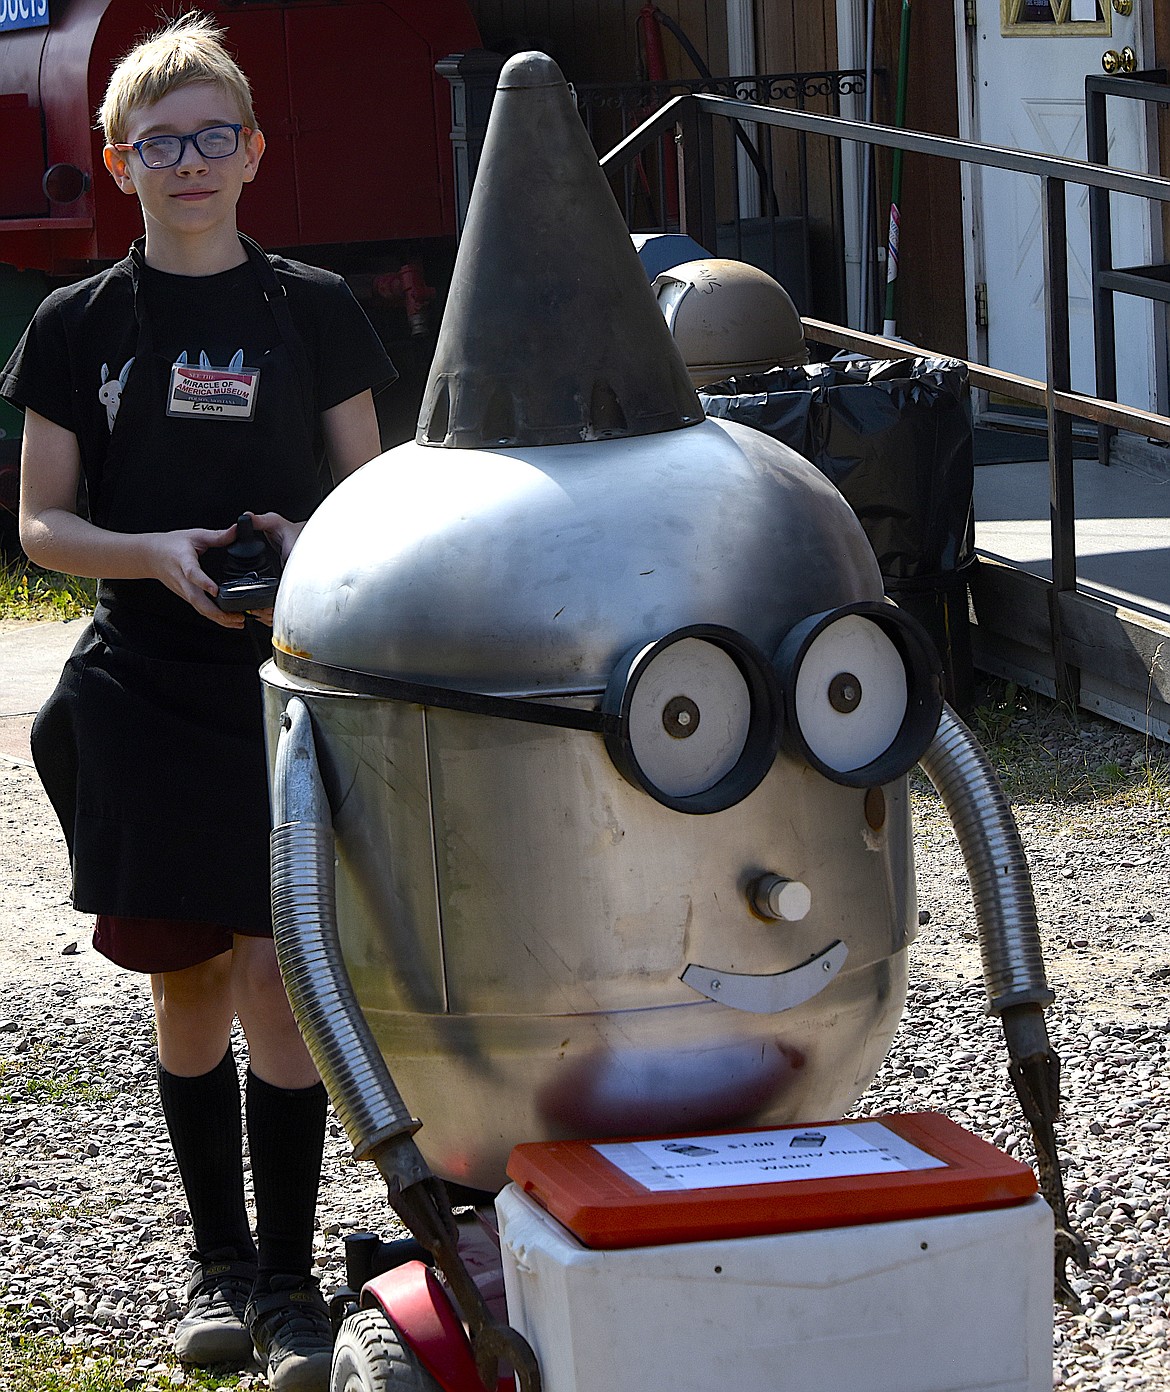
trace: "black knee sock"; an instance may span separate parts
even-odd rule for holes
[[[274,1274],[308,1276],[311,1272],[313,1229],[323,1150],[327,1097],[324,1086],[319,1083],[304,1089],[282,1089],[266,1083],[249,1069],[246,1080],[246,1114],[256,1207],[259,1250],[258,1285],[262,1288]]]
[[[195,1250],[201,1254],[233,1248],[238,1260],[250,1260],[255,1254],[244,1199],[239,1085],[231,1046],[218,1066],[207,1074],[188,1078],[170,1073],[159,1063],[157,1073],[162,1106],[192,1220]]]

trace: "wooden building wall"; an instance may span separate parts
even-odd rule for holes
[[[957,165],[911,157],[905,161],[899,328],[908,337],[942,351],[966,353],[966,311],[963,289],[961,203]],[[574,84],[627,83],[642,77],[636,26],[643,0],[469,0],[487,48],[506,54],[534,47],[548,52]],[[837,68],[836,0],[756,0],[757,71],[768,73],[824,71]],[[914,5],[912,56],[907,115],[911,127],[957,135],[957,97],[952,4]],[[807,143],[812,275],[827,283],[836,257],[834,226],[838,195],[829,141],[810,137]],[[726,0],[660,0],[659,7],[682,28],[715,76],[728,75]],[[878,0],[876,120],[893,122],[901,0]],[[800,206],[796,137],[777,132],[772,138],[772,171],[780,213],[793,216]],[[664,29],[664,45],[669,77],[696,78],[695,67],[672,35]],[[879,158],[878,230],[884,234],[889,188],[889,159]],[[719,189],[721,215],[731,205],[727,158]],[[828,102],[812,100],[809,110],[829,111]]]
[[[907,154],[904,161],[899,276],[896,313],[899,334],[930,349],[967,357],[967,306],[964,298],[963,221],[959,164],[952,161]],[[958,137],[958,104],[954,9],[951,4],[916,4],[912,8],[906,112],[907,128]],[[875,121],[894,124],[902,0],[878,0],[874,63],[880,71],[875,87]],[[885,154],[879,160],[879,233],[884,237],[888,219],[891,159]]]
[[[639,78],[635,24],[644,0],[469,0],[487,48],[507,54],[534,46],[550,53],[571,81],[579,83],[628,82]],[[835,0],[755,0],[759,72],[778,72],[821,69],[835,66]],[[730,76],[727,63],[726,0],[661,0],[657,7],[680,26],[716,76]],[[670,77],[689,78],[697,76],[691,63],[673,36],[664,30],[666,56]]]
[[[644,77],[637,23],[644,0],[469,0],[486,47],[505,54],[533,47],[549,52],[574,84],[629,83]],[[836,65],[835,0],[756,0],[757,73],[823,71]],[[810,258],[816,276],[827,285],[832,280],[834,215],[839,212],[839,196],[831,151],[825,141],[810,141],[807,146],[807,176],[810,217]],[[710,72],[717,77],[748,75],[728,72],[727,0],[662,0],[657,7],[680,27]],[[800,214],[802,195],[796,137],[777,132],[771,139],[771,173],[779,214],[790,219]],[[730,124],[717,122],[717,203],[721,222],[731,221],[736,205],[734,182],[735,138]],[[702,75],[679,40],[663,24],[662,35],[668,78],[695,79]],[[606,149],[622,137],[616,114],[596,114],[598,149]],[[831,315],[838,306],[821,301],[817,311]],[[649,155],[651,185],[657,182],[657,165]],[[826,102],[812,100],[810,110],[829,110]]]
[[[837,69],[836,0],[757,0],[756,21],[759,70],[766,73],[818,72]],[[839,181],[839,146],[823,138],[807,137],[804,142],[809,223],[808,250],[811,300],[802,308],[818,317],[844,319],[845,308],[837,291],[841,205]],[[776,131],[771,136],[773,179],[781,214],[799,214],[802,200],[799,142],[796,134]],[[822,114],[835,114],[829,98],[808,99],[805,109]],[[795,285],[785,287],[797,294]]]
[[[504,55],[534,47],[548,52],[572,83],[625,83],[640,79],[636,22],[643,0],[469,0],[486,47]],[[724,0],[661,0],[658,7],[680,25],[713,72],[727,75],[726,13]],[[664,37],[670,77],[695,77],[694,69],[672,36],[667,32]]]

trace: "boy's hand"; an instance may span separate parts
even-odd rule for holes
[[[272,545],[279,551],[282,565],[286,563],[289,555],[305,523],[301,522],[293,522],[274,512],[262,514],[251,514],[255,529],[264,534]]]
[[[301,522],[293,522],[274,512],[262,514],[250,513],[256,531],[262,533],[273,547],[279,552],[282,567],[285,563],[305,523]],[[261,610],[248,610],[248,614],[270,628],[272,627],[274,612],[271,607]]]
[[[151,538],[152,574],[160,581],[207,619],[224,627],[238,629],[244,626],[244,614],[222,612],[213,601],[219,587],[202,568],[200,558],[208,549],[228,546],[235,538],[235,524],[222,531],[195,529],[153,534]]]

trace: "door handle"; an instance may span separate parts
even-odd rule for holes
[[[1112,0],[1112,5],[1115,12],[1122,16],[1128,16],[1132,14],[1133,8],[1133,0]]]
[[[1120,72],[1131,73],[1137,70],[1137,57],[1134,49],[1127,45],[1120,52],[1112,49],[1106,51],[1102,56],[1102,67],[1107,74],[1113,75]]]

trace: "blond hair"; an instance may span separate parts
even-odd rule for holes
[[[224,44],[225,31],[218,27],[209,14],[191,10],[168,22],[165,26],[145,37],[120,60],[111,76],[97,120],[107,144],[125,141],[133,111],[156,102],[176,88],[195,82],[214,83],[226,91],[239,108],[244,126],[256,127],[250,83]]]

